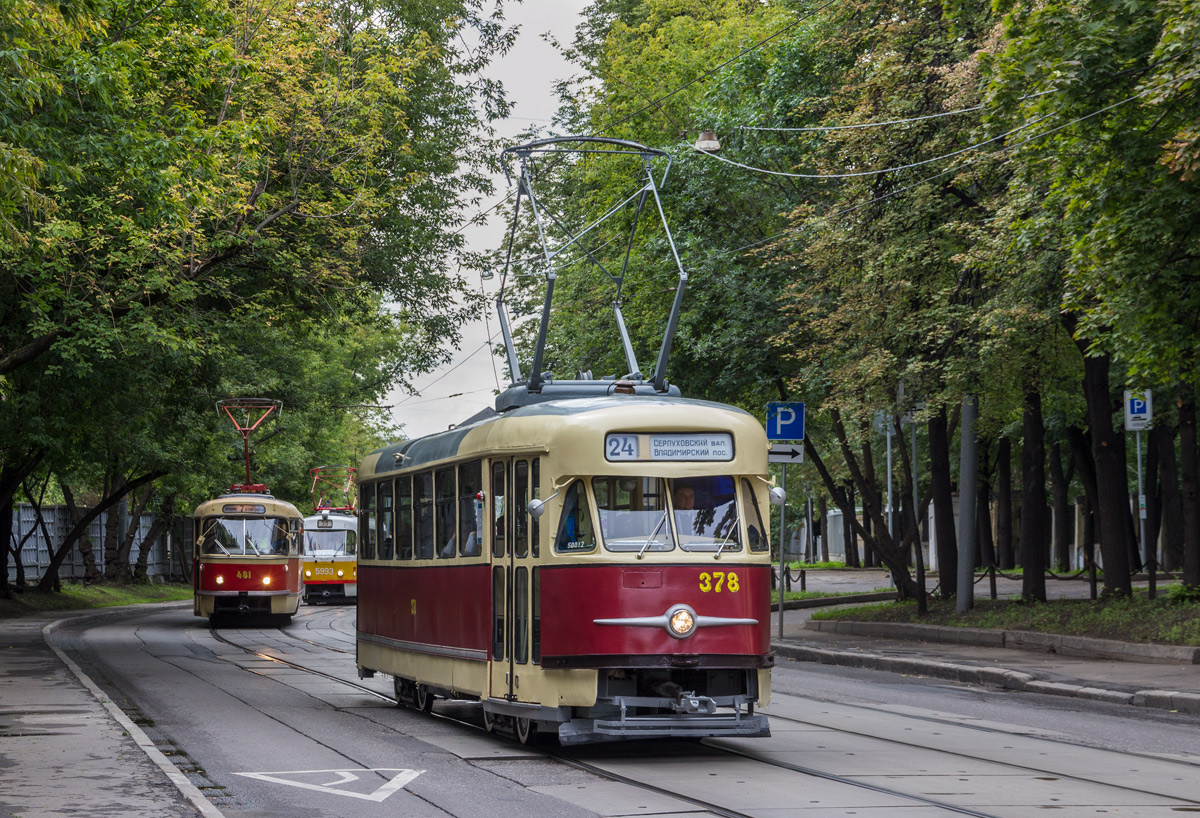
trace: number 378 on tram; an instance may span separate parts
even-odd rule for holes
[[[357,659],[361,675],[391,674],[399,702],[428,711],[437,697],[480,700],[487,729],[510,731],[523,743],[540,731],[568,744],[638,737],[768,736],[767,717],[755,711],[769,700],[772,659],[769,642],[770,578],[768,503],[783,499],[767,490],[767,438],[755,417],[729,406],[674,397],[614,394],[531,403],[467,426],[381,448],[367,457],[358,472],[361,501]]]

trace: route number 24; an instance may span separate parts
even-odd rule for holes
[[[699,576],[699,591],[706,593],[711,592],[720,593],[724,590],[734,594],[740,590],[740,584],[738,576],[735,572],[725,572],[715,571],[711,573],[703,571]]]

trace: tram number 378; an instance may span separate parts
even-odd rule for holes
[[[720,593],[724,591],[731,593],[737,593],[740,589],[740,582],[736,572],[727,572],[715,571],[713,572],[702,572],[699,576],[699,590],[704,593]]]

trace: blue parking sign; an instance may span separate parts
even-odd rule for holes
[[[1152,421],[1153,415],[1151,390],[1126,390],[1124,394],[1125,416],[1125,430],[1130,431],[1140,431],[1149,427]]]
[[[805,404],[801,402],[768,402],[766,412],[766,429],[768,439],[774,441],[800,441],[804,439],[805,425]]]

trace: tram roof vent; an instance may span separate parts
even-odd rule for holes
[[[657,391],[651,381],[641,381],[605,379],[601,380],[557,380],[543,384],[540,392],[535,393],[529,392],[525,383],[514,384],[497,396],[495,404],[497,412],[502,413],[515,408],[551,401],[602,397],[618,394],[634,396],[638,398],[680,398],[681,393],[678,387],[667,383],[665,391]]]

